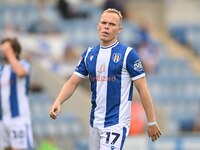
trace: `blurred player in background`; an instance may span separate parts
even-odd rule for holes
[[[13,38],[9,38],[2,40],[0,50],[2,54],[3,63],[0,68],[0,148],[7,150],[28,150],[32,149],[33,145],[32,133],[31,124],[28,99],[29,78],[30,68],[30,64],[24,60],[20,60],[21,46],[17,39]]]
[[[148,89],[145,76],[141,62],[135,50],[120,43],[117,39],[118,34],[121,32],[122,26],[122,17],[121,12],[115,9],[108,8],[103,13],[98,24],[98,31],[100,40],[100,44],[91,48],[90,47],[83,53],[75,71],[71,78],[67,81],[50,109],[50,114],[51,118],[56,119],[56,116],[61,112],[61,104],[65,102],[73,93],[84,78],[89,75],[89,79],[92,93],[92,100],[91,98],[92,108],[90,118],[90,150],[122,150],[124,142],[129,132],[131,113],[131,107],[133,91],[133,82],[137,89],[141,98],[144,109],[145,110],[148,122],[148,134],[154,142],[162,134],[156,120],[152,100]]]

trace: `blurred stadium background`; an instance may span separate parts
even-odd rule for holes
[[[138,52],[142,60],[147,75],[147,79],[156,110],[157,118],[162,130],[162,135],[160,139],[154,143],[150,141],[146,133],[146,121],[143,110],[139,111],[133,112],[133,126],[138,123],[140,126],[131,131],[123,149],[128,150],[200,150],[200,14],[200,0],[88,0],[66,0],[67,4],[65,9],[63,1],[55,0],[0,0],[0,39],[7,37],[18,37],[24,49],[22,56],[31,61],[32,67],[32,71],[30,101],[32,116],[33,130],[36,150],[88,150],[89,117],[90,109],[90,93],[87,80],[79,87],[70,100],[63,105],[61,114],[56,121],[49,119],[49,109],[62,86],[72,73],[77,63],[81,53],[89,46],[93,46],[99,42],[96,27],[98,20],[103,9],[107,7],[115,7],[121,10],[124,15],[123,30],[119,38],[124,43],[135,48]],[[133,107],[138,101],[137,91],[135,93]]]

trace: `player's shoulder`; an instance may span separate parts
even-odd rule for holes
[[[128,46],[120,42],[119,42],[117,46],[120,47],[124,48],[128,48]]]
[[[121,48],[126,50],[127,51],[134,51],[136,50],[132,47],[131,47],[119,42],[119,44],[117,46]]]
[[[93,47],[88,47],[86,51],[86,53],[91,54],[92,53],[93,54],[97,53],[100,48],[100,45],[97,45]]]
[[[137,53],[135,49],[134,48],[121,43],[119,43],[118,46],[119,47],[124,50],[125,50],[127,54],[136,55],[137,55]]]
[[[88,47],[88,50],[92,51],[96,51],[100,49],[100,45],[96,45],[92,47]]]
[[[134,48],[120,43],[120,45],[125,51],[125,57],[128,59],[126,60],[132,59],[130,60],[138,59],[139,56],[138,56],[137,52]]]

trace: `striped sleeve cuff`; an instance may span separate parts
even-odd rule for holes
[[[145,73],[143,73],[139,75],[131,78],[133,82],[135,80],[136,80],[145,76]]]
[[[82,74],[81,74],[78,72],[74,71],[74,73],[72,73],[82,78],[86,78],[86,76]]]

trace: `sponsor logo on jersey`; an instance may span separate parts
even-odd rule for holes
[[[116,80],[116,76],[115,75],[113,76],[107,76],[103,74],[106,72],[106,64],[105,63],[101,65],[100,65],[98,69],[98,73],[100,73],[96,76],[90,76],[89,78],[91,82],[100,81],[105,82],[103,81],[110,82],[110,81],[113,82]]]
[[[102,82],[104,81],[109,82],[111,81],[112,82],[116,81],[116,76],[115,75],[113,76],[102,76],[98,75],[100,76],[90,76],[89,78],[91,82],[99,81],[103,81]]]
[[[98,70],[98,73],[101,74],[106,71],[106,64],[105,63],[101,65],[100,66]]]

